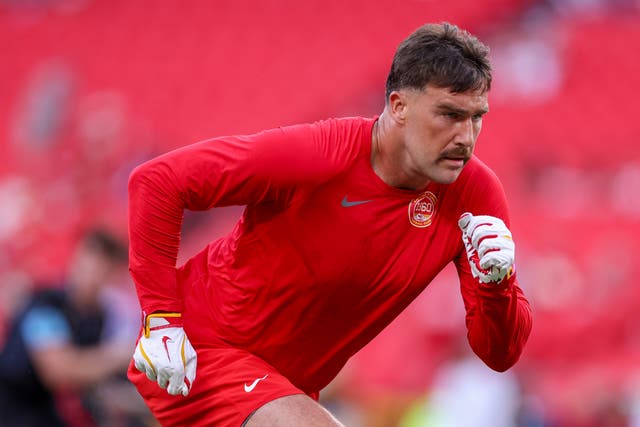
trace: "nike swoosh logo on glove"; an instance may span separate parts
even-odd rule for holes
[[[171,361],[169,352],[167,342],[174,341],[168,336],[163,336],[162,339],[163,344],[165,349],[168,360]]]

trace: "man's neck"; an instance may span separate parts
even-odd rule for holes
[[[409,161],[406,157],[406,152],[403,148],[403,143],[401,131],[393,121],[389,114],[385,109],[373,126],[372,134],[371,163],[372,168],[378,177],[389,186],[401,189],[410,190],[418,190],[424,188],[429,183],[421,180],[416,180],[407,173],[409,169]]]

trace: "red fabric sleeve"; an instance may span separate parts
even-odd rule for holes
[[[528,338],[532,327],[532,317],[529,304],[522,291],[517,284],[517,280],[515,275],[499,286],[479,283],[471,277],[472,282],[465,274],[462,285],[466,311],[466,324],[468,332],[468,341],[473,351],[491,368],[500,372],[507,370],[517,362]]]
[[[468,341],[473,351],[491,368],[497,371],[505,371],[517,362],[529,337],[532,326],[532,315],[529,303],[518,285],[517,272],[509,279],[498,285],[481,283],[473,277],[470,268],[463,245],[460,242],[460,252],[455,262],[460,280],[461,290],[466,312],[466,325],[468,332]],[[509,228],[510,220],[504,191],[497,177],[483,164],[472,175],[467,184],[465,201],[462,210],[477,215],[491,215],[502,219]],[[518,255],[517,250],[517,238],[513,236],[516,243],[516,264]]]
[[[129,269],[135,284],[142,309],[146,313],[152,313],[156,311],[181,312],[183,306],[177,293],[175,266],[179,247],[184,203],[176,186],[175,179],[170,168],[165,165],[152,161],[136,168],[132,173],[129,180]]]
[[[165,154],[138,166],[129,177],[129,213],[130,271],[135,283],[142,309],[147,313],[158,311],[181,311],[181,296],[177,294],[176,267],[184,209],[205,210],[216,206],[247,205],[265,202],[284,203],[292,196],[295,187],[323,177],[330,169],[330,158],[334,155],[326,142],[332,129],[329,124],[299,125],[265,131],[255,135],[217,138],[190,145]]]

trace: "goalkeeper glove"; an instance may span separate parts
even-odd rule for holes
[[[133,357],[136,369],[146,374],[151,381],[156,381],[161,388],[166,389],[169,394],[187,396],[195,379],[196,374],[197,356],[182,327],[181,313],[154,313],[144,317],[144,332],[137,344]]]
[[[509,279],[514,273],[515,246],[511,233],[502,220],[496,217],[480,215],[475,216],[467,212],[462,214],[458,222],[459,226],[462,231],[462,238],[473,277],[484,283],[499,283],[505,278]]]

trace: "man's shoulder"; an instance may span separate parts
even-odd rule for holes
[[[485,183],[488,185],[499,184],[499,179],[495,172],[485,163],[475,155],[474,154],[466,165],[457,181],[462,184],[471,181],[477,184],[481,185]]]
[[[343,117],[338,117],[328,118],[317,121],[313,124],[324,129],[328,129],[345,132],[362,132],[363,130],[372,128],[373,124],[377,118],[374,117],[347,116]]]
[[[502,192],[502,184],[495,172],[485,163],[474,154],[465,166],[457,180],[452,185],[448,186],[450,194],[454,194],[466,200],[482,200],[488,194],[498,192]]]
[[[334,149],[340,145],[359,146],[371,140],[371,131],[376,118],[358,117],[338,117],[321,119],[310,122],[285,125],[260,132],[256,134],[242,137],[246,139],[269,141],[269,151],[274,149],[273,141],[279,141],[284,148],[299,149],[303,146],[320,148],[317,152],[330,147]]]
[[[311,156],[317,167],[325,163],[328,168],[332,170],[340,169],[347,166],[357,159],[369,152],[371,141],[371,132],[376,118],[354,117],[340,117],[320,120],[306,125],[299,125],[298,129],[293,129],[294,134],[300,131],[297,148],[306,147],[300,154]],[[285,133],[290,132],[285,129]]]
[[[320,128],[319,137],[322,145],[326,148],[330,148],[328,153],[332,153],[332,157],[340,153],[348,158],[357,157],[370,150],[371,134],[376,118],[354,117],[342,117],[323,120],[315,123]]]
[[[302,122],[293,124],[283,125],[278,128],[281,130],[288,131],[311,132],[319,130],[329,131],[330,130],[336,131],[337,130],[356,130],[369,127],[370,129],[377,118],[378,117],[346,116],[341,117],[328,117],[308,122]]]
[[[469,161],[456,181],[451,187],[450,193],[458,205],[458,210],[461,212],[468,211],[477,214],[486,214],[506,218],[506,196],[501,182],[496,174],[490,167],[477,157],[473,156]]]

